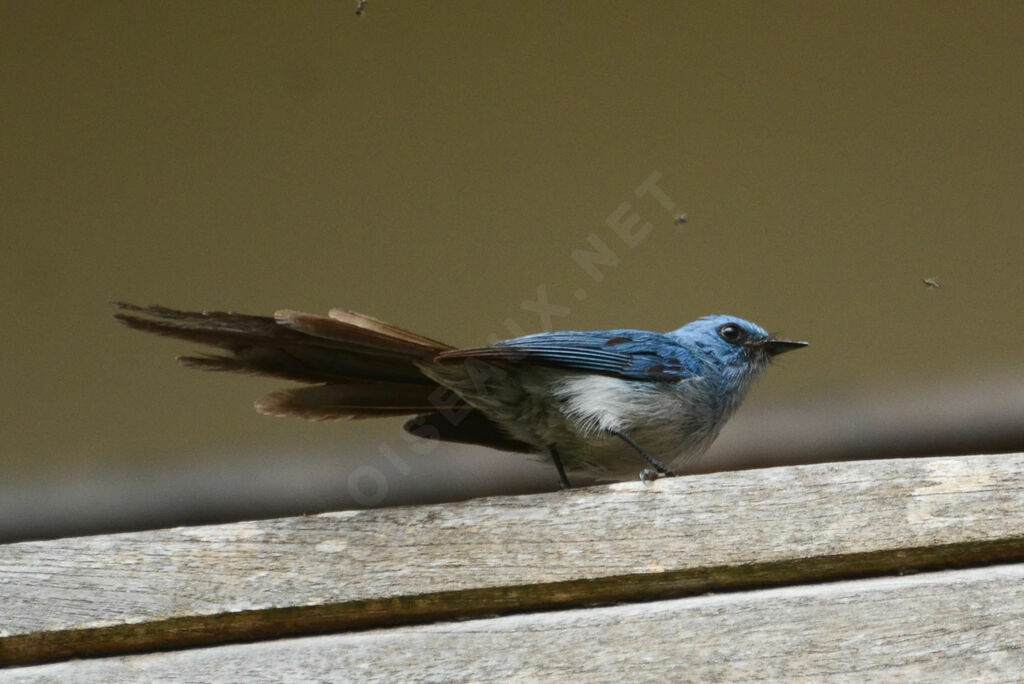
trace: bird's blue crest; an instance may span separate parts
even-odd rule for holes
[[[763,339],[769,337],[769,333],[755,323],[733,316],[715,314],[702,317],[674,331],[670,334],[681,339],[693,339],[697,336],[712,334],[717,337],[717,332],[722,326],[731,323],[745,330],[752,339]]]

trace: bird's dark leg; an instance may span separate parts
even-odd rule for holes
[[[653,477],[649,477],[650,469],[645,469],[641,474],[641,479],[646,482],[659,476],[675,477],[675,473],[669,470],[663,463],[648,452],[625,433],[612,430],[609,433],[621,439],[643,456],[656,472]]]
[[[561,488],[564,490],[572,489],[568,479],[559,455],[554,445],[548,445],[548,452],[558,472]]]

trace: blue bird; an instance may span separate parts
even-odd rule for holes
[[[415,415],[404,427],[414,434],[429,439],[476,444],[509,451],[541,455],[555,465],[562,488],[570,488],[569,473],[603,481],[630,479],[639,471],[644,481],[674,472],[706,451],[756,380],[776,355],[806,346],[807,342],[779,339],[749,321],[729,316],[707,316],[666,334],[638,330],[570,331],[533,334],[478,348],[457,349],[354,312],[335,309],[326,317],[286,310],[269,317],[223,312],[186,312],[157,306],[143,307],[118,302],[117,318],[130,327],[217,347],[229,354],[180,357],[183,366],[266,375],[301,381],[311,386],[275,392],[257,401],[256,408],[262,414],[320,419]]]

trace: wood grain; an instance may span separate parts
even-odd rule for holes
[[[232,524],[14,544],[0,547],[0,664],[28,664],[80,656],[95,656],[495,614],[685,596],[703,593],[1024,559],[1024,454],[841,463],[724,473],[662,480],[650,486],[638,482],[531,496],[488,498],[454,504],[359,511]]]
[[[800,586],[589,609],[581,609],[199,649],[120,658],[107,658],[0,671],[0,683],[20,684],[41,682],[356,681],[601,681],[911,681],[915,682],[1018,681],[1024,669],[1024,564]]]

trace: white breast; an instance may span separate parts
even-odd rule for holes
[[[570,375],[565,377],[553,388],[555,397],[562,403],[565,415],[584,433],[631,430],[636,427],[691,422],[693,412],[699,412],[704,408],[695,406],[690,398],[694,392],[681,392],[678,384],[642,382],[600,375]]]
[[[564,377],[554,389],[554,395],[560,400],[567,423],[573,426],[583,440],[580,451],[573,454],[576,458],[593,463],[626,463],[629,468],[636,467],[636,453],[616,439],[608,440],[607,431],[612,430],[626,433],[651,453],[680,470],[685,462],[702,454],[714,440],[732,408],[707,401],[708,395],[696,384],[705,382],[701,377],[674,383],[639,382],[598,375],[582,375]]]

